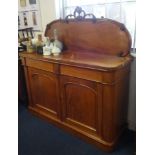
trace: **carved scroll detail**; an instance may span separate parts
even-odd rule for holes
[[[77,6],[75,9],[73,14],[70,14],[65,17],[65,20],[68,24],[69,20],[68,21],[69,17],[74,17],[74,19],[78,20],[76,21],[81,21],[85,19],[86,19],[87,16],[92,16],[92,18],[91,18],[93,23],[97,22],[96,21],[96,18],[94,14],[88,13],[90,14],[86,14],[85,12],[81,7]]]

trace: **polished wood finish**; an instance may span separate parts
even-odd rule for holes
[[[40,69],[51,72],[55,71],[54,70],[54,65],[49,64],[51,63],[46,62],[38,61],[30,59],[29,58],[26,62],[26,65],[32,67]]]
[[[51,117],[59,118],[58,117],[60,114],[60,104],[58,88],[58,83],[57,76],[53,75],[52,73],[41,70],[40,70],[33,68],[29,67],[28,69],[28,73],[30,86],[32,101],[30,105],[31,106],[50,114],[51,114]]]
[[[103,72],[99,71],[94,72],[93,70],[89,69],[85,69],[77,67],[69,66],[65,65],[61,65],[60,69],[60,73],[63,75],[66,75],[80,78],[94,81],[97,81],[101,82],[102,80],[102,73]],[[82,73],[85,72],[84,74]]]
[[[18,97],[19,103],[26,104],[27,104],[27,95],[26,86],[24,72],[23,67],[21,63],[21,59],[18,59]]]
[[[79,25],[89,25],[87,30],[82,29],[83,35],[79,32],[80,37],[83,41],[83,49],[78,48],[78,42],[74,41],[72,43],[67,39],[74,38],[75,34],[64,34],[68,32],[67,25],[65,27],[63,22],[59,21],[53,22],[47,26],[46,33],[51,38],[50,30],[55,28],[55,23],[58,23],[58,29],[63,31],[59,33],[64,33],[63,40],[67,49],[62,52],[59,56],[45,56],[32,53],[22,52],[20,55],[24,68],[29,99],[29,108],[33,113],[74,134],[108,151],[114,149],[123,130],[126,126],[126,121],[128,101],[128,90],[129,80],[130,64],[132,59],[130,55],[123,56],[118,55],[117,50],[111,44],[116,44],[119,42],[110,43],[111,40],[106,40],[108,36],[109,39],[117,36],[112,37],[112,34],[116,32],[118,39],[125,39],[124,45],[117,44],[119,50],[123,46],[127,48],[130,39],[127,34],[125,38],[126,31],[125,32],[119,29],[120,33],[118,33],[117,24],[114,22],[106,20],[102,23],[90,23],[86,20],[86,22],[79,23],[72,21],[68,23],[68,26],[76,29],[80,28],[78,32],[83,28]],[[89,51],[90,47],[97,45],[102,39],[107,42],[99,45],[97,50],[94,49]],[[86,39],[84,34],[88,34],[89,31],[90,42],[84,41]],[[98,36],[100,31],[102,38],[94,40],[93,39],[94,35]],[[109,54],[103,51],[103,47],[108,48]],[[105,30],[101,29],[106,29],[109,36],[105,35],[105,39],[104,36]],[[89,45],[92,40],[95,42],[89,47]],[[85,51],[84,47],[88,48]]]
[[[82,49],[86,51],[106,54],[111,55],[125,56],[125,55],[129,54],[131,45],[131,40],[130,35],[128,31],[123,24],[120,23],[109,19],[103,19],[97,20],[94,24],[91,20],[87,19],[88,20],[80,21],[72,20],[68,23],[62,20],[58,20],[48,24],[46,29],[45,36],[47,36],[51,38],[53,37],[53,31],[55,28],[59,32],[59,36],[60,40],[64,43],[66,49],[72,50],[77,49]]]
[[[102,102],[101,103],[100,97],[102,93],[102,87],[99,85],[101,84],[93,83],[90,81],[80,79],[71,77],[63,76],[62,76],[60,81],[61,83],[61,89],[62,89],[61,93],[62,97],[63,113],[63,121],[83,131],[87,131],[87,133],[99,135],[101,127],[100,126],[100,121],[101,115],[100,110]]]

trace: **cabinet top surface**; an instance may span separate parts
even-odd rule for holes
[[[98,69],[105,69],[110,70],[122,67],[130,63],[132,59],[132,57],[131,56],[121,57],[108,55],[104,54],[100,54],[85,52],[80,51],[82,52],[64,51],[58,56],[49,55],[51,56],[45,56],[35,53],[21,52],[19,55],[22,57],[24,57],[41,61],[45,61],[50,62],[63,64],[77,66],[86,67],[90,67]]]

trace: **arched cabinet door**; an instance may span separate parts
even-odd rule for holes
[[[65,124],[79,131],[85,132],[92,135],[99,136],[101,132],[101,110],[102,110],[101,106],[102,102],[101,99],[102,91],[102,87],[98,84],[94,82],[89,81],[65,76],[62,76],[60,81],[61,85],[61,93],[63,109],[63,120]]]
[[[31,97],[31,101],[30,106],[38,112],[43,112],[43,114],[44,114],[57,119],[60,115],[59,93],[58,86],[58,78],[53,74],[52,73],[37,69],[31,68],[30,67],[28,68],[29,78],[30,91]]]

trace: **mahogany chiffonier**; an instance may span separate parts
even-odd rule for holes
[[[128,104],[129,78],[130,66],[132,59],[129,53],[131,45],[131,41],[129,33],[123,24],[109,19],[100,19],[92,18],[95,20],[87,19],[68,19],[64,20],[57,20],[50,23],[46,26],[45,36],[52,38],[54,29],[57,29],[59,36],[59,40],[63,41],[64,49],[59,56],[45,56],[34,53],[21,52],[20,55],[24,68],[29,101],[29,110],[36,115],[47,120],[55,125],[68,131],[102,148],[107,151],[113,150],[123,130],[126,126],[127,108]]]

